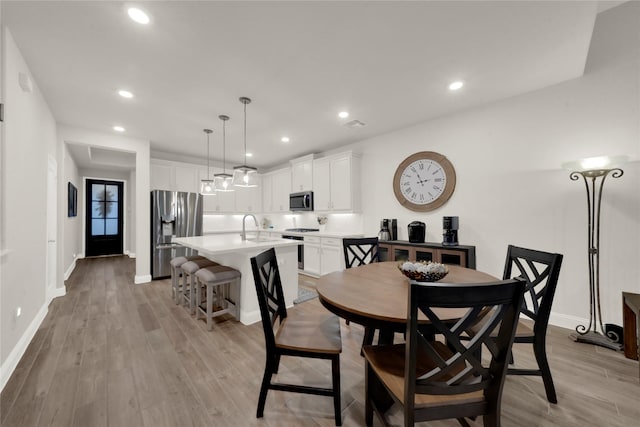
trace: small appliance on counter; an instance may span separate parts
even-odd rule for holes
[[[382,219],[381,221],[380,230],[378,234],[378,239],[381,241],[393,241],[397,240],[397,219]]]
[[[412,221],[408,226],[408,230],[409,242],[414,243],[424,243],[425,241],[426,227],[425,223],[418,221]]]
[[[442,244],[445,246],[458,246],[458,238],[459,220],[458,216],[443,216],[443,240]]]

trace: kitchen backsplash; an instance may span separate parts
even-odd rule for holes
[[[305,213],[287,214],[257,214],[256,217],[261,228],[263,223],[269,221],[274,230],[283,230],[289,228],[321,228],[326,231],[354,232],[359,234],[363,229],[363,222],[361,214],[329,214],[325,213],[321,214],[316,214],[312,212]],[[218,214],[205,214],[203,217],[203,233],[218,231],[236,231],[242,229],[242,220],[244,215]],[[320,225],[317,219],[319,215],[327,218],[325,225]],[[251,219],[247,219],[247,229],[255,229],[255,225]]]

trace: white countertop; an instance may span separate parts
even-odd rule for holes
[[[295,240],[268,238],[261,237],[255,241],[255,233],[248,234],[249,240],[242,241],[239,234],[222,234],[199,236],[189,237],[173,238],[173,242],[204,252],[211,254],[217,254],[239,252],[253,252],[268,249],[272,247],[279,247],[296,246],[303,243]]]

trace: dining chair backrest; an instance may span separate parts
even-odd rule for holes
[[[521,313],[534,321],[534,333],[545,335],[563,258],[562,254],[551,253],[509,245],[504,270],[503,279],[519,277],[526,281],[525,295],[521,309]]]
[[[276,257],[275,248],[270,249],[251,258],[251,263],[264,332],[267,351],[273,351],[275,344],[274,327],[281,322],[287,317],[287,313],[283,290]]]
[[[350,268],[368,264],[374,262],[379,262],[379,243],[377,237],[373,237],[369,238],[347,238],[343,239],[343,246],[345,265],[346,268]]]
[[[461,416],[479,411],[476,415],[496,410],[498,416],[503,385],[525,285],[519,278],[489,283],[473,284],[452,284],[411,282],[408,305],[407,342],[405,356],[405,372],[404,395],[405,415],[414,414],[415,394],[440,395],[451,395],[478,392],[483,392],[485,402],[482,409],[460,407],[458,410]],[[446,310],[434,310],[434,308],[448,308],[463,309],[464,314],[456,321],[439,317],[438,313],[451,313]],[[465,329],[483,316],[484,327],[469,340],[464,336]],[[425,315],[431,327],[430,333],[424,335],[418,320],[419,313]],[[484,361],[479,358],[478,348],[485,344],[489,350],[489,359]],[[443,337],[446,343],[432,340],[432,333]],[[426,413],[422,415],[432,419],[442,416]],[[415,416],[417,420],[423,417]]]

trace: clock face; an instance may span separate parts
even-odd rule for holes
[[[427,211],[435,209],[445,203],[452,195],[455,184],[455,172],[450,162],[442,155],[432,152],[420,152],[409,157],[402,162],[397,169],[394,178],[394,190],[396,197],[401,204],[409,209],[416,211]]]

